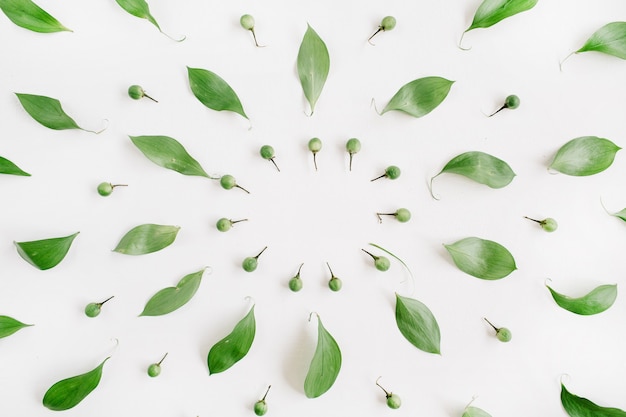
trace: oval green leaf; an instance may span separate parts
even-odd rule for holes
[[[576,314],[583,315],[594,315],[605,311],[612,306],[616,299],[617,295],[617,285],[602,285],[597,287],[587,294],[578,298],[573,298],[559,293],[553,290],[550,286],[546,285],[556,303],[564,309]]]
[[[11,335],[23,328],[33,326],[30,324],[25,324],[13,318],[8,316],[0,315],[0,339]]]
[[[417,118],[421,117],[429,113],[442,103],[447,96],[454,81],[451,81],[441,77],[432,76],[414,80],[402,86],[385,107],[382,111],[381,114],[394,110],[403,112]]]
[[[467,406],[462,416],[463,417],[492,417],[490,414],[479,408],[471,406]]]
[[[141,255],[156,252],[168,246],[174,242],[180,227],[176,226],[152,224],[144,224],[135,227],[126,233],[122,238],[114,250],[116,252],[128,255]]]
[[[297,69],[301,85],[305,96],[311,108],[311,116],[314,112],[315,106],[320,96],[326,81],[329,72],[330,64],[330,59],[327,47],[325,43],[313,29],[309,24],[300,46],[297,58]]]
[[[561,385],[561,402],[564,409],[570,417],[626,417],[626,412],[617,408],[609,408],[600,406],[585,398],[570,393],[562,383]]]
[[[60,263],[65,257],[69,250],[73,241],[79,232],[65,237],[52,238],[40,240],[23,242],[14,242],[18,253],[22,258],[32,265],[41,270],[46,270],[54,267]]]
[[[599,173],[610,167],[614,160],[616,154],[621,148],[609,140],[593,136],[585,136],[573,139],[568,142],[559,149],[549,167],[552,169],[567,175],[576,176],[587,176]]]
[[[484,0],[475,13],[472,24],[470,26],[465,32],[478,28],[487,28],[505,19],[514,15],[531,9],[537,4],[538,0]]]
[[[330,333],[326,330],[318,315],[318,337],[316,349],[308,370],[304,383],[304,387],[305,395],[309,398],[317,398],[329,390],[334,383],[340,371],[342,360],[342,355],[339,347],[336,341]]]
[[[187,303],[194,296],[198,289],[205,269],[199,271],[185,276],[179,281],[175,287],[168,287],[159,291],[148,300],[140,316],[155,316],[164,315],[173,312]]]
[[[32,176],[28,173],[19,168],[16,164],[5,158],[0,156],[0,174],[5,174],[21,176]]]
[[[210,375],[222,372],[230,368],[247,354],[254,340],[256,329],[256,323],[254,313],[254,305],[246,316],[238,322],[230,334],[212,346],[208,354],[207,361]]]
[[[69,116],[65,113],[59,100],[45,96],[19,93],[15,93],[24,109],[35,121],[48,128],[55,130],[77,129],[96,134],[101,133],[101,131],[97,132],[85,129],[81,127]]]
[[[437,322],[434,316],[427,306],[417,300],[401,296],[396,293],[396,309],[395,313],[397,326],[401,333],[409,342],[422,351],[430,353],[440,354],[440,330]]]
[[[61,411],[70,409],[74,407],[78,404],[94,390],[98,385],[101,379],[103,367],[105,363],[109,358],[108,357],[94,369],[86,373],[65,379],[58,382],[51,386],[44,395],[43,401],[43,405],[49,409],[55,411]]]
[[[476,237],[469,237],[448,245],[444,245],[446,249],[450,254],[455,264],[461,271],[478,278],[488,280],[495,280],[503,278],[507,276],[512,272],[517,269],[514,258],[508,250],[503,246],[493,241],[481,239]]]
[[[180,173],[184,175],[195,176],[200,176],[209,178],[209,176],[200,165],[186,150],[176,139],[166,136],[129,136],[134,145],[149,159],[156,164],[160,166]]]
[[[44,33],[51,33],[71,30],[64,26],[56,19],[36,4],[30,0],[0,0],[0,8],[11,21],[18,26],[35,32]]]
[[[189,83],[191,89],[196,98],[204,105],[212,110],[221,111],[229,111],[237,113],[247,119],[248,118],[237,95],[227,82],[216,74],[205,69],[191,68],[187,66]]]
[[[599,52],[617,57],[622,59],[626,59],[626,22],[611,22],[596,31],[592,35],[576,53],[591,51]]]
[[[148,3],[144,0],[116,0],[119,6],[121,6],[125,11],[134,16],[139,18],[148,20],[151,23],[161,32],[160,26],[150,12]]]

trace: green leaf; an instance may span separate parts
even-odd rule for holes
[[[597,287],[587,294],[579,298],[573,298],[559,293],[553,290],[550,286],[546,285],[555,301],[562,308],[576,314],[583,315],[593,315],[605,311],[612,306],[616,299],[617,295],[617,285],[602,285]]]
[[[436,354],[440,354],[440,330],[437,322],[434,316],[427,306],[417,300],[401,296],[396,293],[396,309],[395,313],[397,326],[401,333],[409,342],[422,351]]]
[[[25,324],[15,319],[8,316],[0,315],[0,339],[11,335],[23,328],[33,326],[30,324]]]
[[[587,176],[599,173],[610,167],[614,160],[616,154],[621,148],[609,140],[593,136],[586,136],[573,139],[568,142],[559,149],[554,158],[549,168],[553,169],[564,174],[574,176]]]
[[[507,276],[512,272],[517,269],[514,258],[506,248],[498,243],[488,240],[481,239],[476,237],[469,237],[448,245],[444,245],[452,257],[455,264],[461,271],[478,278],[488,280],[495,280],[503,278]]]
[[[309,24],[300,46],[297,58],[297,69],[302,88],[305,96],[311,108],[311,116],[314,112],[316,104],[321,94],[329,72],[330,64],[330,57],[325,43],[318,35]]]
[[[72,31],[60,23],[60,22],[36,4],[30,0],[0,0],[0,8],[11,21],[18,26],[35,32],[44,33],[49,33],[65,31]]]
[[[441,77],[433,76],[414,80],[402,86],[385,107],[381,114],[394,110],[403,112],[417,118],[421,117],[429,113],[442,103],[447,96],[454,81],[451,81]]]
[[[207,70],[187,67],[189,83],[191,90],[198,100],[208,108],[218,111],[231,111],[239,114],[248,120],[248,118],[236,93],[223,79],[216,74]]]
[[[599,52],[617,57],[622,59],[626,59],[626,22],[611,22],[594,32],[581,48],[574,53],[578,53],[590,51]]]
[[[187,303],[195,294],[200,285],[205,268],[200,271],[187,275],[181,279],[175,287],[168,287],[161,290],[151,297],[145,306],[140,316],[155,316],[164,315],[173,312]]]
[[[134,145],[149,159],[156,164],[162,167],[176,171],[184,175],[195,176],[200,176],[209,178],[209,176],[200,165],[186,150],[176,139],[166,136],[129,136]]]
[[[490,414],[479,408],[471,406],[467,406],[469,407],[466,407],[462,416],[463,417],[492,417]]]
[[[207,361],[210,374],[220,373],[227,370],[244,357],[248,352],[254,340],[256,329],[256,324],[254,314],[254,305],[246,316],[238,322],[230,334],[212,346],[208,354]]]
[[[614,213],[609,213],[609,214],[622,220],[626,222],[626,207],[618,212]]]
[[[159,25],[150,12],[148,3],[144,0],[116,0],[119,6],[121,6],[124,10],[130,14],[139,18],[149,20],[160,32],[161,30]]]
[[[53,411],[61,411],[70,409],[74,407],[78,404],[97,387],[101,379],[103,366],[108,359],[108,357],[94,369],[86,373],[65,379],[58,382],[51,386],[44,395],[43,401],[43,405]]]
[[[538,0],[484,0],[475,13],[472,24],[470,26],[465,32],[478,28],[487,28],[505,19],[514,15],[531,9],[537,4]]]
[[[626,417],[626,412],[617,408],[610,408],[602,407],[585,398],[577,396],[569,392],[563,384],[561,384],[561,402],[564,409],[570,417]]]
[[[333,337],[324,327],[318,315],[318,337],[316,349],[312,359],[305,379],[304,386],[305,395],[309,398],[317,398],[329,390],[334,383],[340,371],[342,360],[342,355],[339,347],[336,341]]]
[[[19,168],[19,167],[9,160],[0,156],[0,174],[7,174],[21,176],[32,176],[28,173]]]
[[[114,250],[116,252],[129,255],[142,255],[158,251],[168,246],[174,242],[180,227],[175,226],[152,224],[144,224],[135,227],[126,233],[122,238]]]
[[[14,242],[18,253],[21,257],[32,265],[41,270],[46,270],[54,267],[60,263],[65,257],[70,248],[73,241],[79,232],[65,237],[52,238],[40,240],[23,242]]]
[[[44,96],[19,93],[15,93],[24,109],[32,118],[45,127],[55,130],[77,129],[96,134],[101,133],[101,131],[97,132],[85,129],[76,124],[74,120],[63,111],[60,101],[56,99]]]

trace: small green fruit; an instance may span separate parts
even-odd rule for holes
[[[242,268],[247,272],[252,272],[257,269],[258,263],[258,259],[263,252],[267,249],[267,245],[262,251],[255,256],[253,257],[247,257],[243,260],[242,264]]]
[[[378,382],[381,377],[379,377],[376,381],[376,385],[381,388],[384,392],[386,397],[386,403],[389,408],[394,409],[398,409],[401,405],[401,398],[397,395],[393,393],[389,392],[378,383]]]
[[[221,218],[217,221],[216,226],[217,230],[221,232],[225,232],[231,229],[233,225],[240,222],[247,221],[248,219],[235,220],[235,221],[225,218]]]
[[[128,89],[128,94],[132,99],[137,100],[142,99],[140,98],[146,97],[155,102],[159,102],[158,101],[148,95],[142,87],[138,85],[131,85]]]
[[[542,229],[547,232],[553,232],[557,230],[558,226],[558,224],[555,219],[551,218],[547,218],[542,220],[538,220],[530,218],[525,216],[526,219],[533,221],[539,224]]]
[[[240,20],[240,24],[244,29],[248,30],[252,33],[253,37],[256,47],[262,47],[262,46],[258,44],[255,31],[254,28],[255,24],[255,20],[254,17],[248,14],[245,14],[241,16]]]
[[[485,318],[483,319],[495,330],[496,336],[497,339],[502,342],[508,342],[512,339],[512,335],[511,331],[507,328],[501,327],[503,328],[499,328],[493,325],[490,321]]]
[[[342,280],[335,276],[329,264],[327,262],[327,265],[331,274],[331,278],[328,283],[329,288],[333,291],[336,292],[342,289]]]
[[[300,291],[302,289],[303,285],[302,281],[300,277],[300,272],[303,265],[304,264],[301,264],[296,275],[290,279],[288,285],[291,291],[296,292]]]
[[[274,159],[275,155],[275,152],[273,147],[269,145],[263,145],[260,149],[260,154],[264,160],[265,159],[271,161],[279,172],[280,172],[280,170],[277,165]]]
[[[346,143],[346,149],[349,154],[350,161],[349,162],[349,168],[351,172],[353,155],[357,153],[361,150],[361,142],[356,138],[350,138]]]
[[[112,296],[102,302],[96,303],[91,303],[87,304],[84,310],[85,315],[88,317],[92,318],[96,317],[100,314],[102,306],[107,302],[113,298],[113,296]]]
[[[158,363],[154,363],[150,365],[149,366],[147,372],[150,377],[156,377],[160,375],[161,371],[161,364],[166,357],[167,357],[168,353],[166,353],[163,357]]]
[[[308,149],[312,152],[314,164],[316,171],[318,170],[316,159],[316,155],[322,148],[322,142],[319,138],[315,137],[315,138],[310,139],[308,143]]]
[[[245,189],[237,184],[235,178],[231,175],[227,175],[220,176],[220,184],[224,189],[229,190],[233,188],[238,188],[244,191],[249,194],[249,191]]]
[[[411,213],[408,209],[404,208],[399,208],[399,209],[392,213],[376,213],[377,216],[379,220],[379,223],[382,223],[382,217],[380,216],[391,216],[395,217],[398,222],[404,223],[408,222],[411,218]]]
[[[258,400],[255,404],[254,407],[254,411],[257,416],[262,416],[266,414],[268,409],[266,401],[265,401],[270,388],[271,388],[271,385],[269,385],[266,392],[262,399]]]
[[[514,95],[510,95],[505,98],[505,102],[504,103],[500,108],[490,115],[487,117],[490,117],[505,109],[516,109],[518,108],[520,104],[520,100],[518,96]]]
[[[381,23],[376,31],[372,34],[368,40],[368,43],[374,45],[371,41],[372,38],[382,31],[389,31],[394,29],[396,25],[396,19],[392,16],[386,16],[382,19]]]
[[[383,272],[388,270],[390,267],[390,262],[388,258],[384,256],[377,256],[363,249],[361,250],[370,256],[371,256],[374,261],[375,268],[378,270]]]
[[[106,182],[101,182],[97,187],[97,192],[102,196],[108,196],[113,192],[114,188],[122,186],[128,186],[125,184],[116,184],[114,185],[110,183]]]
[[[396,166],[390,166],[385,169],[385,173],[371,180],[371,182],[375,181],[382,178],[388,178],[392,180],[396,179],[400,176],[401,172],[400,168]]]

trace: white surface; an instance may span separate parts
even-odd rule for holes
[[[604,283],[624,284],[626,227],[603,211],[601,197],[611,212],[626,207],[624,154],[619,152],[611,169],[586,179],[549,174],[545,169],[557,148],[574,137],[597,134],[624,146],[625,61],[593,53],[571,56],[560,73],[558,63],[602,24],[626,18],[626,4],[621,1],[540,1],[536,7],[487,29],[469,32],[462,43],[474,49],[464,53],[455,46],[480,1],[412,2],[261,1],[252,3],[151,1],[151,10],[165,32],[188,39],[180,44],[168,39],[147,22],[126,14],[114,1],[42,0],[38,3],[75,32],[43,35],[20,29],[0,15],[0,113],[0,154],[32,174],[31,178],[1,177],[2,211],[0,225],[0,312],[35,325],[0,341],[0,416],[42,416],[54,414],[40,405],[44,393],[55,381],[90,370],[111,353],[99,388],[65,416],[253,416],[252,405],[273,384],[267,399],[271,416],[412,415],[456,417],[475,394],[475,404],[495,416],[562,416],[559,381],[564,373],[570,390],[604,405],[626,408],[623,392],[626,305],[622,294],[609,311],[593,317],[579,317],[556,307],[543,283],[549,277],[557,290],[576,296]],[[475,235],[501,243],[512,252],[520,268],[505,279],[487,283],[458,271],[441,244]],[[209,173],[230,173],[253,194],[222,190],[216,182],[177,174],[154,165],[133,146],[127,135],[175,136]],[[441,201],[431,199],[426,183],[453,156],[469,150],[481,150],[506,160],[518,175],[508,187],[497,191],[453,175],[441,175],[433,184]],[[443,104],[421,120],[393,112],[379,117],[369,103],[374,96],[380,109],[406,81],[435,74],[457,81]],[[327,43],[331,58],[331,72],[313,117],[309,117],[295,68],[296,55],[308,21]],[[315,310],[341,346],[344,362],[336,385],[318,400],[306,399],[302,386],[315,345],[317,326],[306,319]],[[414,297],[430,307],[442,328],[442,356],[418,351],[401,336],[394,322],[394,292]],[[243,317],[251,305],[246,296],[256,303],[257,335],[249,355],[225,373],[208,376],[207,351]],[[253,125],[237,115],[211,111],[202,106],[189,91],[185,66],[210,69],[223,77],[237,92]],[[53,131],[40,126],[23,111],[13,91],[57,97],[81,127],[98,130],[108,118],[108,129],[98,136],[78,131]],[[175,244],[154,254],[131,258],[110,251],[128,229],[142,223],[176,224],[182,227]],[[152,294],[206,265],[211,267],[194,299],[178,311],[162,317],[136,317]],[[64,262],[50,271],[37,271],[18,256],[12,242],[67,235],[81,231]],[[377,272],[361,250],[373,241],[397,253],[415,272],[414,287],[397,261],[387,273]],[[379,225],[373,213],[409,207],[414,217],[407,225],[388,219]],[[375,38],[376,48],[364,42],[385,14],[397,17],[398,27]],[[269,46],[258,50],[238,22],[243,13],[255,15],[258,41]],[[383,393],[373,383],[379,375],[384,386],[402,396],[403,406],[395,412],[386,408]],[[349,173],[344,145],[349,137],[359,137],[364,145]],[[512,343],[499,344],[481,317],[513,330]],[[560,230],[550,235],[522,217],[556,217]],[[130,84],[139,84],[161,102],[134,101],[125,96]],[[512,92],[521,98],[521,108],[486,118]],[[267,245],[256,273],[244,273],[239,262]],[[116,295],[95,320],[83,316],[84,305]],[[305,143],[315,135],[324,141],[316,173]],[[227,233],[219,233],[213,225],[219,217],[250,218]],[[392,163],[403,169],[397,181],[368,182]],[[130,184],[104,199],[94,191],[100,181]],[[285,285],[303,261],[304,290],[294,294]],[[341,293],[328,291],[326,260],[345,284]],[[280,173],[257,153],[263,143],[275,146]],[[145,368],[169,351],[159,378],[148,378]]]

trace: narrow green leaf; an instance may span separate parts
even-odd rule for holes
[[[330,333],[326,330],[318,315],[318,337],[316,349],[312,359],[305,379],[304,386],[305,395],[309,398],[317,398],[329,390],[334,383],[340,371],[342,360],[342,355],[339,347],[336,341]]]
[[[148,20],[151,23],[161,32],[161,28],[155,19],[150,12],[148,3],[144,0],[116,0],[119,6],[121,6],[124,10],[130,14],[139,18]]]
[[[207,70],[187,67],[189,83],[191,90],[196,97],[202,104],[211,109],[218,111],[232,111],[248,119],[248,118],[237,95],[230,85],[215,73]]]
[[[200,165],[186,150],[176,139],[166,136],[129,136],[134,145],[149,159],[156,164],[162,167],[176,171],[184,175],[195,176],[200,176],[209,178],[209,176]]]
[[[173,312],[187,303],[194,296],[200,285],[205,268],[200,271],[184,276],[175,287],[168,287],[159,291],[148,300],[140,316],[155,316],[164,315]]]
[[[19,93],[15,93],[24,109],[32,118],[45,127],[55,130],[77,129],[97,134],[103,131],[93,131],[82,128],[69,116],[63,110],[61,104],[57,99],[44,96]]]
[[[9,160],[5,158],[0,156],[0,174],[7,174],[21,176],[32,176],[28,173],[19,168],[19,167]]]
[[[481,239],[476,237],[469,237],[448,245],[444,245],[446,249],[450,254],[455,264],[461,271],[478,278],[488,280],[495,280],[503,278],[507,276],[512,272],[517,269],[514,258],[506,248],[498,243],[488,240]]]
[[[462,416],[463,417],[492,417],[490,414],[479,408],[471,406],[467,406],[469,407],[466,407]]]
[[[414,80],[402,86],[385,107],[381,114],[394,110],[403,112],[417,118],[421,117],[429,113],[442,103],[447,96],[454,81],[451,81],[441,77],[433,76]]]
[[[598,405],[585,398],[577,396],[569,392],[563,384],[561,384],[561,402],[564,409],[570,417],[626,417],[626,412],[617,408],[607,408]]]
[[[617,285],[602,285],[597,287],[587,294],[578,298],[573,298],[559,293],[553,290],[550,286],[546,285],[556,303],[564,309],[576,314],[583,315],[593,315],[605,311],[612,306],[616,299],[617,295]]]
[[[484,0],[475,13],[472,24],[470,26],[465,32],[478,28],[487,28],[505,19],[514,15],[531,9],[537,4],[538,0]]]
[[[35,32],[44,33],[51,33],[71,30],[64,26],[56,19],[36,4],[30,0],[0,0],[0,8],[11,21],[18,26]]]
[[[25,324],[13,318],[8,316],[0,315],[0,339],[11,335],[23,328],[33,326],[30,324]]]
[[[300,46],[297,58],[297,68],[299,77],[304,94],[311,108],[311,116],[314,112],[316,104],[321,94],[329,72],[330,64],[330,57],[325,43],[313,29],[309,24]]]
[[[168,246],[174,242],[180,227],[175,226],[152,224],[143,224],[133,228],[124,235],[114,250],[116,252],[129,255],[142,255],[158,251]]]
[[[612,22],[605,25],[592,34],[592,35],[576,53],[591,51],[594,51],[614,56],[622,59],[626,59],[626,22]]]
[[[618,212],[614,213],[608,213],[611,215],[620,219],[625,222],[626,222],[626,207]]]
[[[70,409],[74,407],[78,404],[97,387],[101,379],[103,367],[105,363],[109,358],[108,357],[94,369],[86,373],[65,379],[58,382],[51,386],[44,395],[43,401],[43,405],[49,409],[55,411],[61,411]]]
[[[22,258],[32,265],[41,270],[46,270],[54,267],[60,263],[65,257],[70,248],[73,241],[79,232],[65,237],[52,238],[40,240],[23,242],[14,242],[18,253]]]
[[[599,173],[610,167],[614,160],[616,154],[621,148],[609,140],[593,136],[585,136],[572,139],[561,147],[556,154],[549,168],[553,169],[564,174],[574,176],[587,176]]]
[[[400,258],[388,250],[378,245],[373,243],[369,243],[370,245],[379,249],[385,252],[400,262],[403,266],[408,272],[411,277],[413,279],[413,275],[407,264]]]
[[[396,293],[396,309],[395,313],[397,326],[401,333],[409,342],[422,351],[436,354],[440,354],[440,330],[437,322],[434,316],[427,306],[417,300],[401,296]]]
[[[256,329],[256,323],[254,315],[254,305],[246,316],[238,322],[230,334],[212,346],[208,354],[207,361],[210,374],[216,374],[227,370],[244,357],[248,352],[254,340]]]

